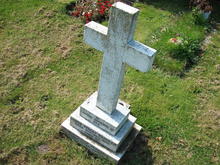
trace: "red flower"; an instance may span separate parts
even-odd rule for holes
[[[107,8],[105,6],[101,6],[101,9],[105,10]]]
[[[86,12],[84,15],[85,19],[86,19],[86,23],[90,22],[92,19],[92,15],[94,14],[90,12]]]
[[[101,9],[99,11],[100,15],[104,15],[105,14],[105,10]]]

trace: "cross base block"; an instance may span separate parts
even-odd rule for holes
[[[129,148],[136,137],[142,128],[142,127],[135,123],[131,131],[119,148],[117,152],[113,152],[107,149],[94,141],[81,133],[70,125],[70,118],[68,118],[62,123],[61,128],[62,132],[63,132],[70,138],[80,144],[88,148],[88,150],[97,155],[108,159],[115,162],[115,163],[119,163],[119,162],[125,153]]]
[[[85,135],[90,138],[109,149],[110,150],[116,152],[118,148],[119,148],[121,144],[130,132],[131,131],[136,120],[136,118],[131,115],[130,114],[127,121],[126,119],[126,121],[116,135],[112,135],[101,129],[92,123],[91,123],[82,117],[80,115],[80,108],[77,109],[77,110],[73,112],[70,116],[70,125]]]
[[[118,134],[117,133],[127,120],[130,112],[130,105],[120,100],[119,99],[116,108],[112,113],[111,115],[106,113],[100,109],[96,106],[97,100],[97,92],[94,92],[80,107],[80,116],[81,116],[87,120],[92,123],[96,126],[114,136],[114,135]]]

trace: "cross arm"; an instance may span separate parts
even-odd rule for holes
[[[129,42],[128,41],[127,50],[127,51],[124,57],[124,62],[133,67],[137,69],[142,72],[145,72],[151,69],[155,55],[156,55],[156,50],[145,45],[137,41],[133,40]]]
[[[93,21],[90,22],[85,25],[84,34],[84,39],[85,43],[86,43],[96,49],[102,51],[104,51],[104,46],[106,39],[107,41],[107,36],[108,28],[104,26]]]

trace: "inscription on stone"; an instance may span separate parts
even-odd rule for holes
[[[107,139],[91,129],[84,125],[78,121],[74,120],[71,120],[72,124],[71,125],[78,130],[89,137],[94,140],[98,143],[108,148],[113,151],[116,151],[118,147],[118,144],[114,143],[108,139]]]
[[[81,110],[81,116],[82,116],[88,120],[89,121],[93,123],[93,124],[106,131],[106,129],[111,131],[115,131],[113,130],[116,129],[103,120],[95,116],[83,108],[79,109]]]
[[[92,121],[93,119],[94,121],[94,118],[90,113],[86,111],[81,109],[81,111],[87,118],[87,119]]]
[[[108,158],[106,155],[99,150],[89,143],[81,139],[76,135],[71,133],[70,131],[69,133],[69,130],[64,131],[67,133],[68,133],[69,136],[77,142],[83,145],[87,148],[94,153],[98,155],[100,155],[104,157],[107,157]]]

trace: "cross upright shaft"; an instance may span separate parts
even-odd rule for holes
[[[85,25],[84,38],[85,42],[95,48],[99,50],[104,52],[101,74],[100,75],[99,87],[98,91],[97,104],[96,106],[107,113],[110,114],[115,110],[118,100],[120,93],[121,85],[124,77],[125,67],[125,63],[143,72],[147,71],[151,68],[156,52],[157,51],[153,49],[133,40],[136,22],[139,10],[128,5],[118,2],[113,5],[111,9],[111,13],[109,23],[109,28],[101,25],[94,22],[91,22]]]

